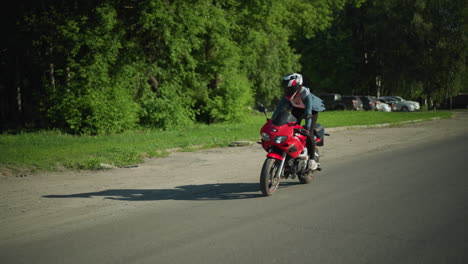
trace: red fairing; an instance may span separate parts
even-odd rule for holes
[[[268,120],[266,124],[261,128],[260,133],[264,133],[269,135],[269,141],[262,137],[262,146],[265,150],[270,153],[266,156],[275,158],[281,160],[282,158],[281,152],[285,152],[293,158],[297,158],[303,150],[306,145],[306,136],[300,134],[294,133],[294,128],[302,129],[303,127],[293,122],[279,126],[273,125],[272,120]],[[288,137],[283,141],[279,143],[274,142],[277,137]]]
[[[275,152],[271,152],[267,154],[267,158],[268,157],[274,158],[278,160],[282,160],[283,158],[281,154]]]

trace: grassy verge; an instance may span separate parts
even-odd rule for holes
[[[253,114],[249,119],[241,123],[228,123],[209,125],[197,125],[174,131],[144,130],[132,131],[117,135],[101,136],[74,136],[55,131],[46,131],[13,135],[5,134],[0,134],[0,167],[15,171],[51,171],[65,169],[94,169],[101,168],[100,164],[110,164],[116,166],[123,166],[140,163],[146,157],[164,157],[172,148],[181,151],[191,151],[203,148],[226,146],[232,141],[241,140],[257,141],[259,137],[259,130],[266,120],[262,114]],[[385,113],[379,112],[345,112],[325,112],[320,114],[318,122],[327,127],[333,127],[357,125],[368,125],[384,123],[396,123],[404,121],[435,118],[450,118],[452,114],[448,112]]]

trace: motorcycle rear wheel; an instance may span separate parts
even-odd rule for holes
[[[299,181],[303,184],[307,184],[311,183],[314,177],[314,173],[315,172],[311,171],[309,172],[305,175],[301,176],[298,176]]]
[[[273,158],[268,157],[265,161],[262,168],[260,178],[260,187],[261,191],[264,196],[271,196],[278,188],[280,181],[280,179],[276,177],[280,166],[281,161]]]

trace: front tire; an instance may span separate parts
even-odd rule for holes
[[[268,157],[265,161],[262,168],[260,178],[260,187],[261,191],[264,196],[270,196],[277,190],[279,185],[280,179],[276,177],[281,161],[273,158]]]

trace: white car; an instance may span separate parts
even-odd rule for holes
[[[386,103],[382,100],[380,99],[376,100],[380,103],[379,106],[380,104],[380,109],[378,110],[385,112],[392,112],[392,109],[390,105]]]
[[[401,97],[397,96],[381,96],[380,98],[386,101],[395,101],[396,105],[396,111],[408,112],[409,111],[416,111],[420,110],[420,105],[418,102],[412,101],[407,101]]]

